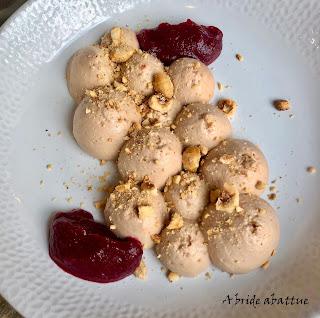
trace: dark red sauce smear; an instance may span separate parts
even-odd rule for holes
[[[65,213],[61,212],[56,213],[49,229],[49,252],[50,256],[57,265],[67,272],[77,277],[87,280],[102,283],[114,282],[120,280],[133,273],[140,263],[143,252],[141,243],[137,240],[132,238],[120,239],[115,236],[105,225],[95,222],[91,213],[80,209]]]
[[[221,30],[213,26],[206,26],[197,24],[189,19],[186,21],[175,25],[167,23],[161,23],[156,29],[145,29],[140,31],[137,35],[141,50],[142,49],[158,57],[164,64],[169,65],[175,60],[181,57],[189,57],[198,59],[207,65],[211,64],[220,55],[222,48],[222,42],[223,34]]]

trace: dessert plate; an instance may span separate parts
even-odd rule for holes
[[[0,108],[0,292],[23,316],[29,317],[215,317],[315,317],[320,314],[320,262],[319,199],[320,173],[310,174],[305,171],[307,166],[320,167],[319,86],[320,78],[320,3],[316,0],[273,0],[267,1],[257,0],[186,0],[174,1],[112,0],[72,1],[35,0],[27,2],[0,30]],[[92,202],[101,198],[101,193],[87,190],[89,185],[97,187],[102,179],[112,184],[117,177],[115,167],[111,162],[103,165],[83,153],[72,139],[71,122],[74,106],[65,84],[65,69],[68,59],[77,49],[95,41],[108,29],[115,25],[128,25],[136,30],[157,25],[160,21],[179,22],[189,17],[198,23],[215,25],[224,32],[224,46],[221,57],[211,66],[217,80],[229,87],[215,96],[231,97],[238,102],[239,108],[233,123],[236,136],[247,138],[260,145],[266,155],[278,191],[276,200],[270,203],[278,210],[282,234],[280,246],[268,269],[230,278],[227,274],[210,268],[211,279],[202,274],[197,279],[182,279],[173,284],[168,282],[152,252],[147,252],[145,256],[149,274],[147,282],[132,277],[113,284],[99,284],[82,281],[62,271],[49,258],[47,246],[47,223],[52,212],[82,206],[95,214],[96,219],[102,220],[101,213],[95,209]],[[278,112],[273,107],[271,101],[280,98],[289,99],[293,105],[290,111]],[[304,304],[279,304],[288,296],[303,299]],[[233,56],[240,52],[245,58],[241,63]],[[250,300],[255,295],[261,302],[254,306]],[[272,298],[278,300],[272,306]]]

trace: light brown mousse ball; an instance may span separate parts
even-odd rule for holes
[[[204,160],[201,168],[201,172],[211,189],[219,188],[223,188],[225,183],[235,186],[240,193],[250,193],[259,195],[263,192],[268,180],[268,164],[263,154],[260,149],[249,141],[237,139],[228,139],[223,141],[216,147],[212,149]]]
[[[141,117],[134,102],[126,93],[117,91],[111,88],[101,89],[90,91],[92,96],[89,95],[84,98],[75,111],[73,122],[73,134],[77,142],[82,149],[90,155],[98,159],[113,160],[117,157],[126,136],[134,123],[140,123]]]
[[[86,89],[92,89],[96,87],[110,84],[113,80],[113,63],[110,61],[107,49],[94,45],[78,50],[70,59],[67,66],[66,76],[69,92],[77,104],[79,103],[84,96]]]
[[[119,237],[133,237],[139,240],[145,249],[153,247],[152,235],[158,234],[163,227],[164,223],[168,216],[167,208],[161,192],[154,187],[153,189],[143,189],[138,185],[127,183],[118,185],[111,194],[105,208],[105,216],[106,222],[110,229]]]
[[[124,180],[132,177],[138,181],[142,181],[144,177],[148,176],[150,180],[158,188],[163,187],[167,179],[180,171],[182,164],[182,147],[178,138],[167,128],[154,128],[150,129],[142,129],[133,134],[133,135],[123,146],[120,152],[118,160],[118,168],[121,176]]]
[[[164,265],[167,268],[171,271],[181,276],[192,277],[196,276],[205,270],[210,264],[207,247],[204,243],[204,238],[198,224],[187,221],[185,221],[182,227],[179,229],[170,230],[166,228],[161,232],[160,243],[156,245],[156,251],[160,260]]]
[[[152,83],[154,75],[157,73],[163,72],[164,68],[162,63],[157,58],[150,54],[145,52],[135,52],[129,60],[122,65],[122,80],[129,88],[133,90],[137,93],[146,96],[152,95],[154,92]]]
[[[200,144],[210,149],[216,146],[223,140],[231,136],[232,128],[229,119],[219,108],[209,104],[193,103],[185,106],[175,119],[175,134],[177,135],[184,146],[195,146]]]
[[[280,232],[278,217],[272,207],[264,200],[255,195],[245,194],[240,194],[240,207],[243,209],[239,212],[234,212],[230,213],[216,210],[214,204],[211,204],[204,210],[201,228],[208,243],[208,250],[212,264],[225,272],[237,274],[246,273],[259,267],[269,260],[274,250],[278,247]]]
[[[214,79],[212,74],[207,66],[201,62],[195,59],[186,57],[178,59],[171,64],[168,72],[172,80],[174,87],[174,96],[184,104],[188,104],[198,102],[207,103],[213,97],[214,93]]]
[[[207,186],[205,182],[195,173],[183,171],[169,179],[164,190],[164,196],[169,208],[170,208],[177,212],[184,218],[193,221],[197,220],[201,214],[203,209],[207,205],[209,196],[209,191]]]

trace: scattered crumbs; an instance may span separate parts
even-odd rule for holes
[[[99,200],[94,202],[94,205],[96,209],[104,209],[104,208],[106,204],[106,199],[102,199],[104,200]]]
[[[235,56],[237,60],[241,62],[244,61],[244,58],[242,54],[238,53],[235,55]]]
[[[69,185],[65,182],[63,182],[63,186],[68,190],[69,190]]]
[[[205,278],[206,280],[210,280],[212,278],[212,274],[210,272],[206,272],[205,274]]]
[[[92,185],[88,185],[87,187],[87,191],[92,191],[93,190],[93,186]]]
[[[169,281],[169,282],[173,283],[171,282],[175,282],[180,279],[180,276],[177,274],[173,272],[169,271],[167,275],[167,277]]]
[[[100,165],[101,166],[105,165],[107,161],[102,159],[100,161],[99,159]]]
[[[218,82],[217,85],[219,91],[223,91],[224,87],[224,85],[220,82]]]
[[[276,199],[276,194],[275,193],[271,193],[267,195],[268,199],[272,201]]]
[[[278,100],[274,100],[273,102],[273,106],[279,111],[284,111],[289,110],[291,106],[289,101],[288,100],[284,100],[280,99]]]
[[[235,275],[236,274],[230,273],[229,274],[230,279],[233,279]]]
[[[317,171],[315,167],[313,166],[308,166],[306,169],[308,173],[313,174],[315,174]]]
[[[56,201],[56,197],[52,197],[51,199],[51,203],[52,202]]]
[[[268,268],[269,268],[270,264],[270,261],[269,260],[267,261],[261,265],[261,268],[265,270]]]
[[[112,224],[111,224],[109,228],[111,229],[109,230],[115,230],[116,229],[116,225]]]
[[[159,244],[161,241],[161,236],[158,234],[155,234],[151,235],[151,237],[152,241],[156,244]]]
[[[48,171],[51,171],[53,167],[52,164],[47,164],[46,167]]]
[[[134,272],[134,276],[138,278],[138,279],[145,280],[147,279],[147,268],[143,260],[142,259],[139,265]]]
[[[83,208],[84,206],[84,202],[80,202],[79,206],[80,204],[80,208]]]
[[[44,183],[44,181],[42,180],[40,180],[40,185],[41,187]]]
[[[69,203],[70,203],[74,200],[73,199],[72,197],[68,197],[67,199],[66,197],[66,201]]]
[[[290,114],[289,117],[290,118],[294,118],[294,114]]]

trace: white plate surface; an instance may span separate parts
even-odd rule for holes
[[[26,317],[164,317],[315,317],[320,311],[320,230],[319,194],[320,182],[320,5],[319,1],[286,0],[258,1],[253,0],[233,1],[222,0],[180,1],[100,0],[37,0],[30,1],[7,22],[0,34],[0,293]],[[98,184],[97,178],[92,181],[87,179],[111,171],[110,183],[116,177],[114,166],[110,164],[100,167],[98,162],[83,153],[73,140],[70,126],[74,106],[68,94],[64,75],[67,61],[75,50],[95,41],[113,25],[127,25],[135,29],[156,25],[161,21],[179,22],[189,17],[200,23],[217,25],[224,33],[224,47],[221,57],[211,66],[217,80],[231,86],[218,95],[234,98],[239,103],[239,110],[233,122],[236,136],[247,138],[260,145],[269,161],[272,179],[277,179],[278,197],[272,204],[278,211],[281,224],[281,244],[268,271],[260,270],[230,279],[228,275],[212,269],[213,279],[207,281],[202,274],[196,279],[182,279],[174,284],[169,284],[151,252],[145,254],[150,277],[146,283],[131,277],[117,283],[103,285],[83,281],[62,272],[47,255],[47,221],[52,212],[77,207],[83,202],[86,209],[93,211],[97,220],[102,217],[91,205],[101,194],[85,190],[88,183]],[[235,292],[244,297],[255,294],[262,299],[273,293],[278,297],[295,296],[309,299],[309,304],[300,306],[260,305],[256,309],[248,305],[228,305],[221,302],[227,295],[234,296]],[[288,98],[292,103],[292,111],[279,113],[273,109],[270,102],[275,98]],[[319,174],[309,175],[305,170],[309,164],[318,167]],[[244,62],[240,63],[233,57],[238,51],[245,56]],[[52,172],[46,169],[47,164],[53,164]],[[63,182],[69,183],[69,191],[64,187]],[[67,202],[67,197],[73,197],[73,202]]]

